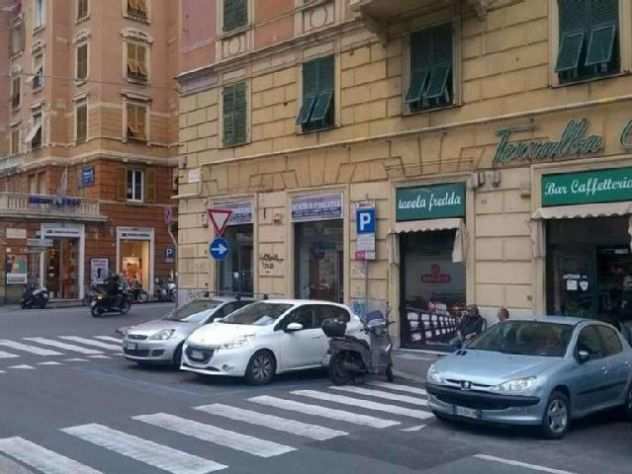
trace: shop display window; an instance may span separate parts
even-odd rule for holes
[[[219,277],[219,293],[227,295],[241,294],[244,295],[252,295],[254,290],[253,287],[253,227],[250,223],[245,225],[231,226],[226,229],[224,236],[230,247],[229,253],[225,260],[219,263],[218,267]]]

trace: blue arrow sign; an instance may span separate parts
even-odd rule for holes
[[[229,253],[230,250],[228,242],[223,238],[216,238],[209,246],[209,253],[215,260],[220,261],[224,260]]]

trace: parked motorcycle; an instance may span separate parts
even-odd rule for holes
[[[353,382],[367,375],[385,375],[389,382],[394,381],[392,353],[392,343],[389,332],[388,326],[393,323],[388,320],[388,311],[386,317],[379,311],[368,313],[363,321],[365,333],[369,336],[369,342],[355,337],[346,335],[346,322],[332,319],[325,321],[321,327],[330,340],[329,355],[330,353],[329,375],[332,382],[336,385],[343,385]]]
[[[22,297],[21,304],[22,309],[30,309],[34,307],[37,307],[41,309],[45,309],[48,303],[49,299],[49,293],[46,288],[35,285],[29,284],[25,289]]]
[[[157,278],[155,282],[154,298],[159,302],[175,302],[177,298],[177,288],[175,282],[171,280],[168,281],[159,279]]]
[[[130,286],[129,292],[131,298],[134,303],[145,303],[149,301],[149,295],[145,289],[144,289],[139,281],[134,281]]]
[[[109,295],[104,290],[100,290],[97,292],[95,300],[91,304],[91,315],[96,318],[102,316],[107,313],[118,313],[124,315],[128,313],[131,308],[131,301],[129,293],[125,288],[116,295]]]

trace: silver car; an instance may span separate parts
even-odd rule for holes
[[[622,406],[627,418],[632,418],[632,348],[615,328],[603,322],[562,317],[547,317],[542,319],[519,321],[507,321],[493,326],[464,348],[442,358],[430,367],[427,376],[427,389],[430,407],[439,419],[466,419],[482,422],[538,426],[547,438],[562,438],[568,430],[571,420],[605,409]]]
[[[174,310],[162,319],[154,320],[124,329],[122,345],[125,358],[136,362],[140,365],[159,364],[164,364],[179,368],[181,362],[183,342],[196,329],[217,319],[222,318],[253,301],[248,299],[222,298],[213,298],[211,299],[196,299]]]

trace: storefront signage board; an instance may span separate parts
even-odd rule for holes
[[[26,239],[27,235],[27,233],[26,229],[8,228],[6,230],[6,238],[8,239],[12,239],[21,240]]]
[[[53,247],[53,240],[47,239],[28,239],[27,242],[27,247],[44,248],[49,248]]]
[[[627,201],[632,201],[632,167],[624,168],[561,174],[544,175],[542,179],[542,206],[557,206],[581,204],[601,203]]]
[[[466,196],[464,183],[453,183],[451,184],[446,184],[408,188],[401,188],[397,190],[396,197],[396,218],[397,222],[404,221],[459,217],[465,216],[465,202]]]
[[[252,201],[248,200],[240,201],[220,202],[222,203],[215,202],[213,207],[220,209],[230,210],[231,214],[226,225],[227,226],[250,224],[253,224],[253,210]]]
[[[62,224],[58,227],[49,227],[44,225],[42,229],[43,238],[53,239],[56,238],[80,238],[82,234],[81,228],[77,227],[66,227]]]
[[[589,123],[587,119],[580,120],[571,120],[566,126],[559,141],[545,140],[532,140],[510,143],[513,132],[511,128],[504,128],[497,131],[500,141],[497,146],[494,158],[494,163],[503,164],[518,161],[534,161],[569,158],[576,158],[597,153],[604,149],[604,138],[596,135],[588,135]]]
[[[324,220],[343,219],[343,201],[341,193],[333,193],[331,194],[325,194],[302,196],[295,197],[292,201],[291,210],[292,222],[303,222]]]

